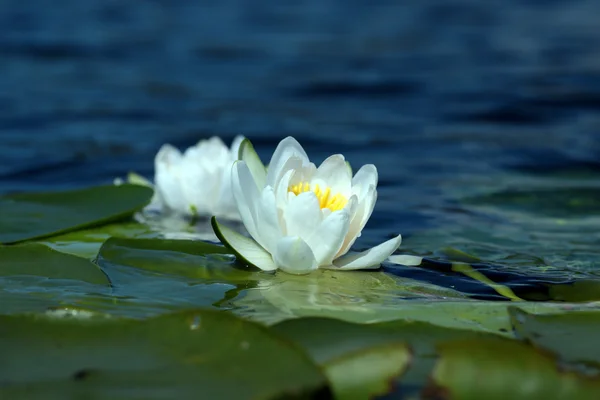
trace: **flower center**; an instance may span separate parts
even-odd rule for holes
[[[301,193],[307,192],[312,190],[315,194],[319,202],[321,209],[328,208],[332,211],[337,211],[343,209],[347,203],[347,199],[343,195],[338,193],[331,197],[331,188],[327,187],[325,190],[321,190],[321,189],[317,183],[311,190],[310,184],[306,182],[293,185],[288,188],[288,192],[291,192],[297,195]]]

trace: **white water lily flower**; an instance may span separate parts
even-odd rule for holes
[[[216,235],[242,259],[263,270],[281,270],[296,274],[305,274],[320,267],[345,270],[366,269],[375,269],[401,245],[401,235],[361,253],[349,252],[372,213],[377,197],[378,174],[375,165],[364,165],[352,178],[352,171],[341,154],[332,155],[317,168],[309,159],[301,145],[291,136],[280,142],[273,155],[267,172],[247,139],[241,143],[240,160],[232,167],[232,186],[235,199],[242,221],[252,239],[246,237],[218,223],[215,217],[212,221]]]
[[[189,216],[218,216],[232,220],[240,220],[231,187],[231,170],[233,163],[237,160],[240,144],[244,140],[244,136],[237,136],[229,149],[219,137],[212,137],[206,140],[202,140],[182,153],[170,144],[166,144],[161,147],[155,158],[155,174],[154,185],[138,175],[130,174],[128,178],[129,182],[153,187],[155,192],[150,204],[146,207],[146,211],[170,211],[180,215]]]

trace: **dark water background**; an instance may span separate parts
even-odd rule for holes
[[[228,141],[239,133],[251,138],[265,162],[280,139],[294,135],[317,163],[332,153],[343,153],[354,166],[374,162],[380,173],[379,201],[360,245],[374,245],[397,232],[404,234],[403,251],[435,257],[448,245],[495,263],[496,279],[508,281],[513,287],[535,285],[541,275],[567,281],[576,277],[595,277],[600,260],[600,62],[600,3],[591,0],[557,1],[336,1],[306,0],[286,4],[270,1],[213,1],[3,0],[0,15],[0,192],[52,190],[108,183],[132,170],[152,178],[154,154],[165,141],[183,148],[215,134]],[[407,269],[399,273],[448,284],[441,272]]]

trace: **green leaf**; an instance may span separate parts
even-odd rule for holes
[[[218,238],[236,257],[240,263],[259,268],[265,271],[272,271],[277,269],[270,254],[252,239],[247,237],[232,229],[218,222],[214,215],[211,219],[211,223],[215,234]]]
[[[31,239],[36,239],[49,236],[117,221],[128,217],[145,206],[149,201],[153,193],[152,189],[137,185],[123,185],[117,186],[109,185],[69,191],[42,193],[28,193],[9,195],[0,197],[0,243],[9,244]]]
[[[476,339],[461,339],[444,342],[438,345],[439,359],[434,370],[431,383],[424,393],[424,398],[446,398],[466,400],[486,399],[493,400],[545,399],[594,400],[600,398],[600,380],[560,368],[553,355],[538,351],[522,342],[498,338],[487,337]]]
[[[411,353],[409,348],[395,332],[385,330],[373,325],[358,325],[332,319],[316,318],[303,318],[283,322],[273,327],[274,331],[288,338],[303,347],[324,370],[330,381],[337,399],[364,399],[389,393],[393,382],[403,375],[411,361]]]
[[[325,369],[331,383],[336,398],[348,400],[353,399],[359,400],[389,393],[393,381],[404,374],[409,364],[410,359],[410,350],[404,343],[396,343],[383,346],[375,347],[365,350],[347,354],[326,364]]]
[[[266,174],[267,176],[266,168],[260,159],[253,146],[249,139],[245,138],[241,143],[238,152],[238,159],[244,161],[248,167],[253,178],[258,187],[262,189],[265,185],[266,181]]]
[[[111,318],[79,318],[75,319],[33,316],[0,316],[0,354],[1,398],[54,399],[86,398],[103,399],[166,399],[181,398],[236,399],[331,398],[325,377],[307,356],[296,347],[274,335],[262,326],[239,319],[229,314],[204,310],[175,313],[142,321]]]
[[[552,351],[561,356],[565,361],[594,363],[600,367],[600,348],[597,344],[598,333],[600,332],[600,311],[571,311],[563,313],[550,315],[537,315],[531,314],[517,308],[510,308],[511,321],[517,336],[527,340],[537,347]]]
[[[482,334],[464,330],[448,329],[425,323],[404,320],[373,324],[356,324],[334,319],[320,318],[301,318],[282,322],[273,326],[273,330],[300,345],[317,363],[323,367],[331,382],[337,398],[341,399],[368,398],[389,393],[411,363],[411,376],[402,379],[402,384],[420,386],[426,381],[431,369],[431,362],[427,360],[435,358],[435,344],[441,341],[469,337],[482,337]]]
[[[200,241],[160,239],[138,239],[110,238],[102,245],[98,257],[98,262],[105,270],[110,271],[115,266],[126,266],[156,273],[175,275],[208,282],[239,282],[259,279],[260,274],[238,266],[234,261],[229,250],[222,246]]]
[[[0,276],[31,275],[54,279],[69,279],[82,281],[94,284],[107,285],[111,284],[108,277],[94,264],[88,260],[75,256],[59,252],[51,249],[44,245],[35,243],[27,243],[25,244],[10,246],[0,246]]]
[[[559,313],[569,310],[588,310],[596,307],[592,304],[571,304],[542,302],[516,302],[482,301],[466,299],[461,294],[448,289],[418,281],[388,275],[382,272],[352,271],[332,271],[320,270],[305,276],[296,277],[277,273],[273,278],[259,282],[259,287],[235,303],[249,310],[243,315],[271,324],[286,318],[301,317],[331,317],[353,322],[369,323],[403,319],[433,323],[445,327],[494,333],[512,337],[512,327],[508,310],[509,306],[514,305],[533,313]]]
[[[128,183],[142,186],[153,187],[153,183],[146,178],[139,174],[135,172],[132,171],[127,174],[127,178],[126,178]]]
[[[103,243],[111,237],[135,238],[140,237],[146,238],[159,237],[160,233],[154,231],[147,225],[136,222],[124,222],[104,225],[97,227],[70,232],[46,238],[40,240],[40,242],[56,250],[67,253],[90,259],[95,259]]]

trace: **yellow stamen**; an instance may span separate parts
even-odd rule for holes
[[[331,197],[331,188],[329,187],[322,191],[317,183],[312,189],[318,199],[319,203],[321,209],[328,208],[332,211],[342,210],[347,203],[347,199],[343,195],[339,193]],[[307,182],[299,183],[295,185],[291,185],[288,189],[288,191],[298,195],[302,193],[307,192],[311,190],[310,184]]]

